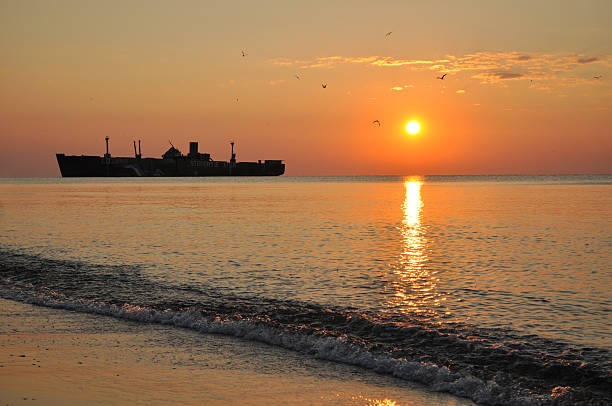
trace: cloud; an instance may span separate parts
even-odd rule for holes
[[[268,81],[268,85],[273,86],[286,82],[285,81],[284,79],[280,79],[278,80],[272,80]]]
[[[464,94],[467,92],[463,89],[460,89],[455,92],[458,94]]]
[[[320,57],[310,60],[292,60],[285,58],[277,58],[270,60],[274,65],[285,66],[298,66],[303,69],[327,67],[331,67],[342,64],[366,64],[385,67],[413,65],[430,65],[438,63],[451,62],[445,59],[441,60],[421,60],[399,59],[392,57],[370,56],[349,57],[347,56],[329,56],[327,57]]]
[[[390,89],[396,91],[401,91],[407,88],[414,88],[415,86],[411,84],[407,85],[399,86],[395,86]]]
[[[420,60],[402,60],[389,57],[382,58],[378,58],[370,62],[372,65],[381,66],[395,66],[416,65],[428,65],[436,63],[436,61]]]
[[[578,72],[586,64],[598,64],[603,68],[612,68],[612,55],[604,55],[596,57],[589,57],[579,54],[559,54],[512,52],[488,52],[484,51],[460,55],[444,55],[440,58],[425,59],[421,58],[401,58],[390,56],[337,56],[320,57],[309,60],[289,60],[285,58],[273,59],[272,63],[281,66],[294,66],[300,69],[332,68],[342,65],[359,65],[374,66],[384,69],[406,69],[412,71],[433,71],[437,73],[446,73],[457,75],[465,73],[476,79],[480,79],[482,84],[496,84],[503,85],[506,81],[517,80],[529,80],[540,83],[548,81],[553,82],[555,87],[565,86],[570,84],[559,79],[567,77],[569,73]],[[401,89],[392,89],[398,91]]]
[[[378,59],[380,57],[375,56],[372,56],[368,57],[363,57],[349,58],[345,58],[345,61],[347,61],[351,63],[367,63],[372,62]]]
[[[502,81],[509,80],[515,80],[524,78],[525,76],[524,74],[511,72],[484,72],[472,76],[471,78],[480,79],[482,84],[493,83],[498,83]]]
[[[519,73],[505,72],[495,72],[497,73],[492,74],[496,76],[500,79],[504,80],[511,79],[516,79],[521,78],[525,75]]]
[[[516,52],[478,52],[459,56],[445,55],[443,59],[410,59],[387,56],[337,56],[320,57],[310,60],[292,60],[285,58],[278,58],[270,60],[274,64],[284,66],[296,65],[303,68],[316,68],[333,66],[341,64],[367,64],[382,67],[407,67],[413,70],[430,69],[446,72],[458,72],[475,70],[500,71],[510,70],[514,67],[523,67],[529,70],[547,69],[558,71],[566,71],[575,69],[577,65],[597,62],[608,64],[612,60],[611,56],[597,57],[586,57],[582,55],[536,54],[528,54]]]
[[[295,62],[290,60],[284,59],[275,59],[271,61],[273,64],[283,66],[291,66],[295,64]]]
[[[275,65],[286,66],[300,65],[304,64],[309,63],[309,61],[303,60],[293,60],[286,58],[275,58],[270,61]]]

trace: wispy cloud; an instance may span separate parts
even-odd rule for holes
[[[581,58],[577,59],[577,62],[581,64],[585,64],[595,62],[599,60],[599,58],[595,57],[592,57],[588,58]]]
[[[419,60],[407,60],[395,59],[391,57],[379,57],[371,62],[372,65],[381,66],[395,66],[418,65],[430,65],[442,62],[448,61],[444,60],[439,61]]]
[[[272,62],[273,64],[283,66],[291,66],[295,64],[295,62],[290,60],[284,59],[276,59],[272,60]]]
[[[562,86],[570,83],[558,80],[567,74],[578,70],[586,64],[596,64],[604,68],[612,68],[612,55],[588,56],[577,54],[556,54],[513,52],[478,52],[459,56],[453,55],[446,55],[438,59],[417,59],[399,58],[387,56],[338,56],[320,57],[313,60],[301,60],[275,59],[271,62],[280,66],[294,66],[301,69],[332,68],[340,65],[353,64],[359,64],[375,66],[382,68],[401,68],[416,71],[425,71],[429,70],[441,73],[450,73],[454,75],[466,74],[473,78],[478,79],[484,84],[494,84],[512,80],[529,80],[533,82],[542,82],[555,80],[555,86]],[[397,86],[392,89],[398,91],[402,90]]]
[[[522,73],[508,72],[484,72],[472,76],[473,78],[481,80],[481,83],[497,83],[501,81],[508,80],[515,80],[522,79],[526,76]]]
[[[399,86],[395,86],[390,89],[396,91],[401,91],[408,88],[414,88],[415,86],[411,84],[407,85]]]
[[[375,62],[379,58],[378,56],[358,57],[329,56],[327,57],[319,57],[312,60],[293,60],[285,58],[276,58],[270,61],[275,65],[282,66],[295,66],[301,69],[324,68],[322,67],[332,68],[337,65],[354,63],[359,64],[366,64]]]
[[[494,75],[498,77],[498,78],[503,80],[508,79],[516,79],[524,77],[524,75],[519,73],[507,72],[497,72],[492,75]]]
[[[273,86],[286,82],[285,81],[284,79],[280,79],[278,80],[269,80],[267,83],[268,85]]]

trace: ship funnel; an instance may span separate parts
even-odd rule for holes
[[[137,141],[133,140],[133,146],[134,150],[135,158],[138,158],[138,155],[136,147],[136,142]]]
[[[139,159],[142,155],[141,154],[141,140],[138,140],[138,153]]]
[[[198,149],[198,142],[190,142],[189,145],[189,154],[193,156],[197,156],[199,154]]]
[[[110,157],[109,148],[109,137],[105,137],[106,145],[106,152],[105,157]]]

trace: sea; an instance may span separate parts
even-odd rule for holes
[[[328,362],[352,365],[358,371],[393,377],[394,382],[418,383],[430,391],[447,393],[485,405],[612,404],[612,175],[515,176],[416,176],[209,178],[45,178],[0,180],[0,297],[9,300],[140,323],[187,329],[205,336],[221,335],[266,344],[270,348]]]

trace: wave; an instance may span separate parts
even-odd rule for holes
[[[469,398],[480,404],[493,405],[532,405],[609,404],[612,397],[612,361],[608,351],[594,348],[579,348],[534,336],[515,335],[510,331],[455,325],[444,325],[416,320],[389,320],[354,309],[331,308],[316,304],[256,297],[238,297],[188,285],[174,286],[151,280],[143,276],[138,268],[97,265],[71,261],[52,260],[0,250],[0,297],[37,305],[103,315],[145,323],[157,323],[195,330],[204,333],[229,335],[294,350],[317,358],[350,364],[426,385],[431,389]]]

